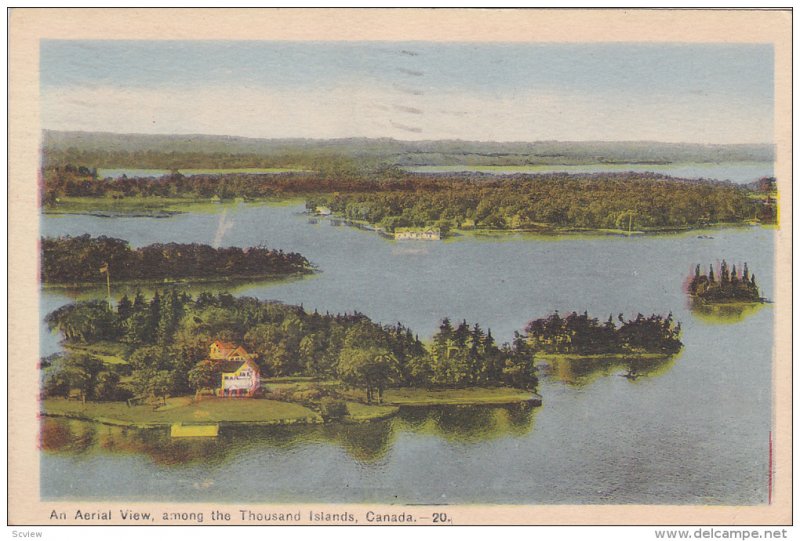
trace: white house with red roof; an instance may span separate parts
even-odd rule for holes
[[[220,385],[216,390],[217,396],[226,397],[252,397],[260,387],[260,370],[252,357],[242,346],[217,340],[210,345],[209,358],[220,371]]]

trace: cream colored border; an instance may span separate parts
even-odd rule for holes
[[[774,382],[775,483],[773,505],[750,507],[628,506],[448,506],[445,511],[457,524],[791,524],[791,230],[791,12],[740,10],[525,10],[403,9],[399,10],[309,9],[13,9],[9,21],[9,308],[9,523],[47,525],[50,510],[97,509],[97,503],[80,506],[79,502],[41,503],[39,498],[37,403],[38,285],[37,179],[39,138],[38,89],[38,44],[40,39],[152,39],[333,40],[516,41],[587,42],[616,41],[772,43],[775,49],[775,137],[778,153],[776,171],[781,193],[781,226],[777,234],[776,343]],[[209,510],[211,505],[179,504],[133,504],[130,509],[161,510]],[[398,512],[398,506],[336,506],[314,506],[315,510],[341,511],[345,507],[362,519],[367,509]],[[429,516],[434,509],[413,507],[414,514]],[[212,506],[236,513],[240,506]],[[308,508],[301,505],[280,505],[281,509]],[[266,511],[270,506],[254,505],[248,507]]]

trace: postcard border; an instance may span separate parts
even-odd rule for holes
[[[322,8],[269,9],[265,8],[201,9],[120,8],[88,9],[12,8],[9,18],[8,67],[8,206],[9,267],[8,272],[8,523],[16,525],[56,525],[43,519],[54,505],[66,510],[92,505],[97,502],[40,502],[38,452],[38,427],[29,421],[37,416],[38,376],[31,368],[39,361],[24,353],[29,344],[38,344],[38,232],[29,216],[38,216],[37,184],[30,179],[39,166],[38,49],[39,39],[164,39],[226,39],[322,41],[528,41],[593,42],[607,41],[772,43],[775,49],[775,113],[776,175],[782,200],[781,225],[776,234],[775,349],[773,364],[773,429],[775,433],[775,482],[772,506],[497,506],[447,506],[448,512],[461,524],[684,525],[784,525],[792,523],[792,303],[792,207],[792,103],[792,13],[789,9],[735,10],[642,9],[386,9]],[[344,509],[363,514],[367,509],[397,512],[399,506],[282,504],[271,507],[323,510]],[[119,502],[132,509],[189,510],[208,507],[236,509],[236,505]]]

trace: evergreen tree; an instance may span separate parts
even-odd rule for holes
[[[439,331],[433,338],[433,354],[435,359],[439,360],[447,358],[449,345],[454,333],[453,328],[448,318],[444,318],[439,327]]]
[[[157,327],[160,320],[161,302],[161,296],[159,290],[155,290],[153,297],[150,302],[148,307],[149,311],[148,328],[151,342],[154,338],[155,339]]]
[[[726,262],[724,258],[721,264],[720,277],[720,283],[724,288],[730,281],[730,277],[728,267]]]
[[[462,348],[466,346],[467,340],[470,335],[470,331],[469,326],[464,319],[458,326],[455,330],[453,334],[453,340],[458,348]]]
[[[135,311],[144,309],[146,305],[146,300],[144,296],[139,288],[137,288],[134,295],[134,299],[132,309]]]
[[[158,343],[165,346],[171,341],[179,322],[183,315],[183,308],[181,300],[174,288],[167,292],[163,297],[159,311],[159,318],[156,333],[156,339]]]
[[[148,343],[152,343],[154,336],[154,328],[152,324],[150,307],[141,291],[138,288],[135,293],[130,315],[124,322],[124,332],[123,341],[136,346]]]
[[[132,312],[133,306],[127,295],[123,295],[123,296],[118,303],[117,308],[117,314],[121,322],[123,322],[129,318]]]

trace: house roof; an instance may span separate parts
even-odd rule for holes
[[[226,359],[237,354],[244,357],[250,358],[252,357],[249,352],[239,345],[232,343],[217,340],[212,343],[212,345],[216,345],[219,350],[219,355],[224,359]]]
[[[241,346],[237,346],[236,348],[229,352],[227,354],[228,357],[232,356],[237,353],[245,357],[251,357],[251,355]]]
[[[404,227],[398,227],[393,230],[397,233],[440,233],[440,229],[433,227],[424,228]]]
[[[233,360],[233,361],[226,360],[224,361],[218,361],[217,366],[220,367],[222,373],[233,373],[242,367],[242,365],[246,363],[246,361]]]
[[[224,342],[219,340],[215,340],[212,344],[217,346],[220,350],[232,350],[238,347],[234,344],[229,342]]]

